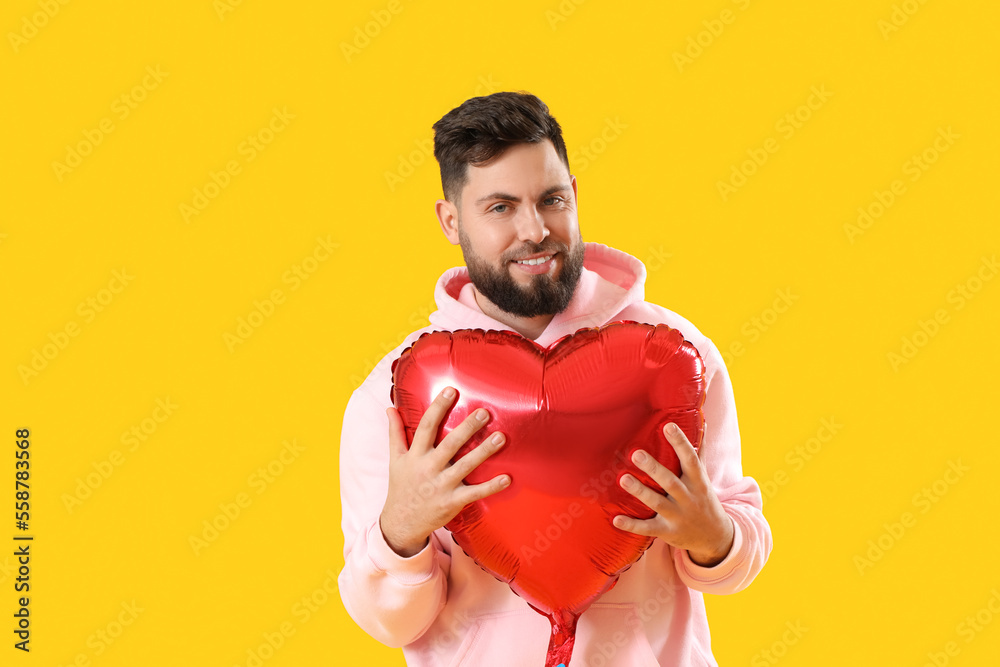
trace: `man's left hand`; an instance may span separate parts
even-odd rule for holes
[[[730,553],[734,538],[734,529],[732,521],[715,494],[705,469],[696,451],[680,428],[670,422],[662,429],[667,440],[672,445],[680,463],[682,474],[680,478],[643,450],[636,451],[632,457],[633,463],[659,484],[667,495],[649,488],[632,475],[626,473],[621,480],[621,487],[655,512],[656,516],[645,520],[619,515],[614,518],[614,525],[620,529],[645,536],[658,537],[674,547],[687,550],[692,561],[701,566],[710,567],[718,564]]]

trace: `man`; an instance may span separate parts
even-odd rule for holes
[[[435,156],[440,164],[445,199],[436,201],[437,218],[448,241],[461,246],[466,266],[448,269],[437,282],[431,325],[411,334],[373,370],[347,403],[341,443],[341,481],[346,564],[338,579],[345,608],[360,626],[384,644],[402,647],[409,666],[493,665],[543,666],[550,622],[476,564],[453,542],[444,526],[468,503],[506,489],[510,479],[503,474],[475,486],[462,483],[468,473],[503,446],[503,433],[488,439],[453,464],[448,462],[464,443],[490,421],[485,410],[474,412],[435,447],[434,436],[455,395],[446,387],[423,415],[408,450],[401,418],[389,400],[392,361],[425,331],[476,328],[515,331],[543,346],[579,329],[624,319],[673,326],[695,345],[706,364],[705,434],[700,451],[665,425],[663,435],[674,447],[683,468],[680,479],[640,451],[631,463],[661,484],[667,497],[625,474],[621,486],[658,513],[649,520],[614,517],[617,528],[657,538],[647,552],[580,618],[571,665],[714,665],[702,593],[728,594],[744,589],[761,570],[772,548],[757,482],[742,474],[739,435],[731,383],[719,350],[686,319],[642,299],[645,268],[637,259],[607,246],[583,241],[577,218],[577,181],[570,171],[560,126],[537,97],[524,93],[503,92],[468,100],[435,123]]]

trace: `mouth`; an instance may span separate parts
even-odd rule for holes
[[[518,260],[513,260],[514,263],[529,266],[534,266],[543,264],[553,258],[556,253],[549,253],[547,254],[537,254],[530,257]]]
[[[543,254],[538,254],[525,258],[511,261],[511,264],[515,265],[520,272],[537,275],[547,273],[554,265],[555,257],[559,254],[555,252],[550,252]]]

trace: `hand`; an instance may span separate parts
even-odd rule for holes
[[[468,504],[498,492],[510,485],[510,476],[501,475],[478,485],[465,485],[462,480],[503,445],[505,439],[502,433],[496,433],[453,464],[448,463],[459,449],[487,422],[489,415],[485,409],[476,410],[454,429],[435,447],[434,440],[444,416],[456,395],[454,388],[446,387],[425,411],[415,431],[411,446],[407,450],[404,426],[396,408],[388,407],[390,450],[389,483],[387,498],[380,517],[380,526],[387,543],[399,556],[410,557],[422,550],[433,531],[445,525]]]
[[[680,428],[670,422],[662,430],[676,453],[680,463],[682,474],[680,478],[646,452],[639,450],[634,453],[632,461],[661,486],[667,495],[649,488],[632,475],[622,475],[621,486],[655,512],[656,516],[646,520],[619,515],[614,518],[614,525],[623,530],[641,535],[658,537],[676,548],[686,549],[694,563],[707,567],[715,566],[728,555],[734,540],[734,529],[732,521],[719,501],[696,451]]]

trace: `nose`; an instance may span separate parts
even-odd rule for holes
[[[545,223],[545,219],[541,212],[534,207],[530,206],[523,206],[519,212],[517,223],[517,231],[519,240],[524,241],[529,241],[538,244],[548,236],[550,232]]]

